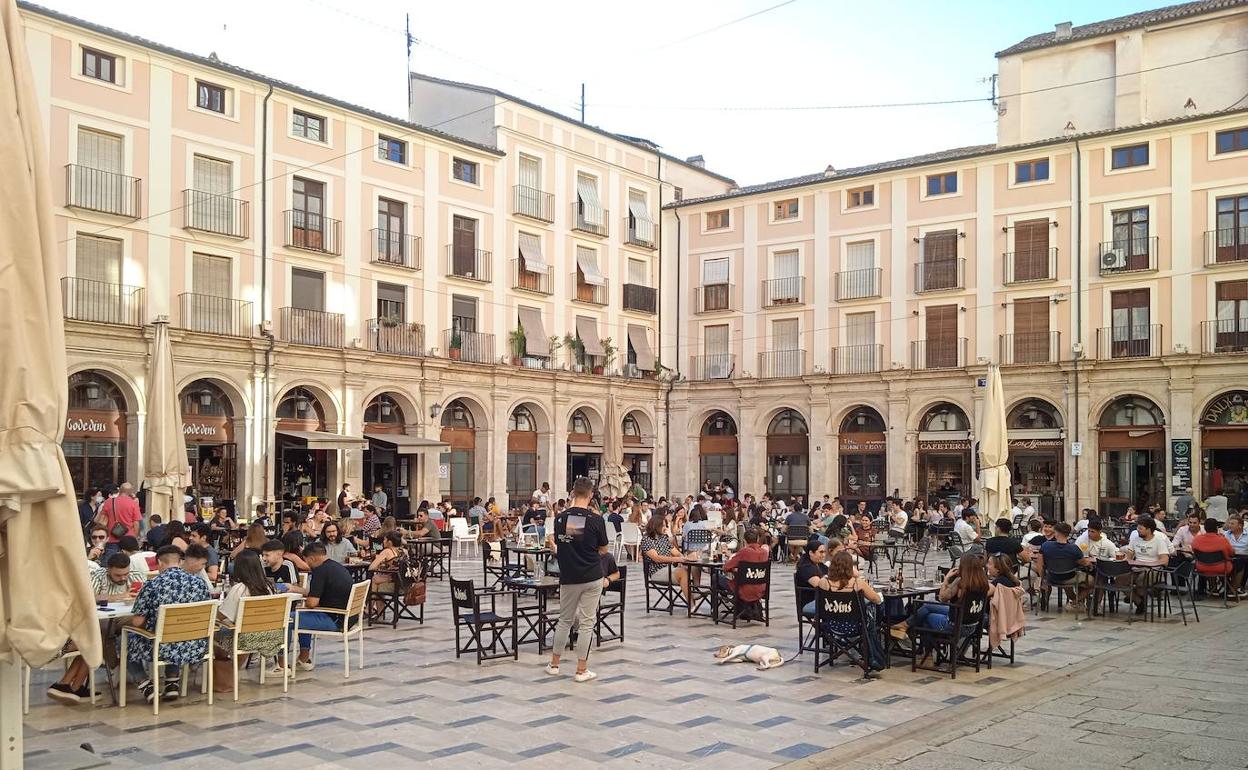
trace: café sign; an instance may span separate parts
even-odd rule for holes
[[[950,440],[946,441],[934,440],[919,440],[918,445],[918,451],[969,451],[971,448],[971,443],[969,439],[964,440]]]
[[[97,410],[80,410],[70,410],[64,425],[65,439],[85,439],[118,440],[125,437],[125,415],[117,412]]]
[[[1009,449],[1028,450],[1051,448],[1058,448],[1062,447],[1064,443],[1064,439],[1047,439],[1032,438],[1028,439],[1013,439],[1009,440],[1008,445]]]
[[[886,440],[883,434],[840,434],[839,447],[841,452],[884,452],[886,448]]]
[[[183,431],[185,439],[191,443],[232,443],[232,431],[229,418],[223,415],[188,415],[183,417]]]
[[[1232,391],[1219,397],[1208,406],[1201,418],[1201,423],[1209,425],[1223,425],[1248,426],[1248,392],[1242,391]]]

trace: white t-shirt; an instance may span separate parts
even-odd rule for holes
[[[130,571],[145,575],[152,571],[148,563],[148,557],[152,557],[156,554],[151,551],[142,551],[134,553],[130,557]]]
[[[1160,564],[1160,556],[1172,554],[1173,550],[1169,539],[1160,532],[1155,532],[1151,540],[1145,541],[1137,531],[1131,533],[1128,546],[1133,552],[1135,557],[1133,561],[1143,565],[1153,565]]]
[[[977,534],[973,526],[969,524],[966,520],[958,519],[954,525],[954,532],[959,535],[963,545],[969,545],[975,541]]]
[[[240,605],[241,599],[250,596],[249,591],[246,585],[242,583],[234,583],[222,599],[219,608],[219,612],[228,620],[232,623],[236,622]]]
[[[535,501],[544,507],[549,504],[550,494],[539,489],[533,492],[531,499]]]
[[[1024,515],[1023,511],[1018,505],[1014,505],[1011,509],[1011,516],[1016,519],[1019,517]]]
[[[1077,533],[1083,533],[1088,529],[1089,525],[1088,519],[1084,518],[1077,521],[1072,530]]]
[[[908,522],[906,514],[904,510],[898,509],[891,515],[892,528],[900,531],[904,531]]]
[[[1025,516],[1029,518],[1036,515],[1036,510],[1034,506],[1029,503],[1022,511]]]
[[[1098,541],[1092,541],[1086,531],[1076,539],[1076,544],[1087,556],[1099,560],[1111,561],[1116,559],[1119,548],[1109,538],[1102,536]]]

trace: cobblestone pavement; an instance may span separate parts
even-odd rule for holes
[[[1215,696],[1181,688],[1167,674],[1180,661],[1204,682],[1238,682],[1230,635],[1210,639],[1210,629],[1243,612],[1202,603],[1201,622],[1184,627],[1176,617],[1152,623],[1128,623],[1121,616],[1076,622],[1072,613],[1032,615],[1014,667],[999,663],[990,671],[960,670],[956,680],[898,665],[877,681],[865,681],[844,664],[815,676],[809,655],[767,672],[744,665],[714,666],[711,652],[722,643],[751,642],[776,646],[788,658],[796,651],[797,637],[791,567],[778,567],[773,574],[772,625],[715,626],[708,620],[645,613],[640,568],[630,568],[625,643],[609,643],[590,657],[599,680],[586,684],[546,676],[534,646],[523,647],[519,659],[477,664],[470,658],[455,660],[447,583],[431,582],[423,627],[411,621],[366,631],[367,667],[343,680],[340,647],[322,641],[316,671],[302,675],[285,697],[279,685],[258,685],[255,668],[248,672],[237,703],[225,694],[209,707],[199,693],[162,706],[159,718],[134,696],[125,710],[109,705],[68,707],[49,702],[44,693],[57,672],[37,672],[26,729],[26,754],[31,761],[50,750],[89,742],[118,767],[176,764],[181,770],[243,764],[249,768],[415,766],[569,766],[588,762],[626,767],[771,767],[798,760],[826,759],[833,746],[853,750],[881,731],[906,725],[939,725],[976,711],[977,702],[1024,695],[1047,675],[1104,659],[1106,674],[1080,674],[1033,713],[909,757],[903,767],[997,767],[1042,760],[1068,746],[1064,767],[1110,758],[1141,768],[1150,757],[1184,755],[1197,767],[1213,766],[1231,744],[1231,688],[1219,687]],[[1160,641],[1170,650],[1140,669],[1127,670],[1128,663]],[[1176,652],[1185,638],[1200,638],[1209,651],[1196,657]],[[480,574],[479,563],[455,564],[456,575]]]

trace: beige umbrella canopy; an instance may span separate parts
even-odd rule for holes
[[[180,405],[174,381],[172,354],[167,320],[162,318],[154,324],[155,332],[149,364],[149,380],[145,436],[145,480],[149,493],[147,514],[159,513],[164,521],[183,519],[183,491],[189,480],[186,475],[188,459],[181,417]]]
[[[60,261],[54,233],[48,159],[24,41],[24,28],[13,0],[0,0],[0,159],[0,356],[5,363],[0,368],[0,657],[12,652],[36,666],[55,658],[68,637],[75,641],[90,666],[101,663],[101,645],[72,481],[60,445],[67,413],[68,391],[64,333],[59,289]]]
[[[979,509],[981,522],[989,522],[1001,517],[1009,518],[1011,507],[1011,476],[1008,466],[1008,440],[1005,409],[1005,399],[998,366],[992,366],[989,373],[987,394],[977,434],[980,470],[981,499]]]
[[[631,487],[630,477],[622,464],[623,454],[622,428],[616,405],[616,398],[613,394],[607,398],[603,461],[598,490],[606,497],[622,497]]]

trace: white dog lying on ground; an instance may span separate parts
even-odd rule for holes
[[[777,649],[760,645],[746,644],[720,646],[715,655],[717,664],[744,662],[751,662],[757,664],[757,670],[763,670],[780,666],[785,662]]]

